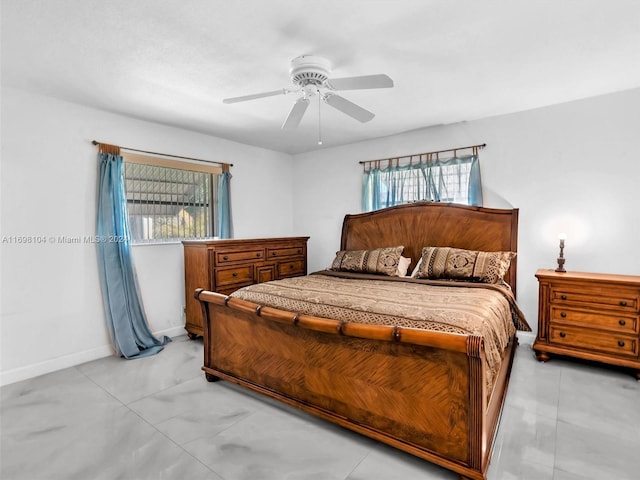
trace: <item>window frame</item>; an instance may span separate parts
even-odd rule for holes
[[[177,160],[154,156],[132,153],[122,153],[125,166],[123,174],[125,194],[127,201],[127,211],[130,225],[132,221],[128,206],[136,202],[130,199],[127,189],[127,178],[126,174],[127,164],[136,164],[178,170],[185,172],[205,173],[209,175],[209,184],[207,228],[212,235],[200,236],[180,236],[145,238],[134,237],[131,231],[131,245],[146,245],[179,243],[185,240],[213,239],[218,238],[217,205],[218,201],[217,194],[218,181],[223,172],[223,167],[219,165],[212,165],[186,160]],[[161,194],[169,194],[170,192],[164,190]]]

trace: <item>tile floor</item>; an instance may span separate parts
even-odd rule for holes
[[[200,371],[202,343],[179,336],[157,356],[130,361],[109,357],[1,388],[0,479],[5,480],[173,479],[180,480],[456,480],[458,475],[226,382],[208,383]],[[640,385],[630,375],[601,367],[556,359],[544,364],[536,362],[529,344],[520,344],[488,476],[489,480],[625,480],[640,480]]]

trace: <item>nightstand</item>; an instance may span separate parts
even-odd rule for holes
[[[636,378],[640,381],[640,276],[571,272],[560,273],[553,270],[538,270],[536,274],[539,284],[538,332],[533,348],[539,361],[548,361],[551,354],[556,354],[600,362],[634,369]]]

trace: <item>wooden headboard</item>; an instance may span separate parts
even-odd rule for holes
[[[471,250],[492,251],[510,251],[517,252],[518,209],[498,209],[432,202],[417,202],[365,213],[345,215],[343,224],[341,242],[341,250],[370,250],[375,248],[404,245],[403,255],[412,259],[410,270],[414,268],[421,255],[423,246],[447,246]],[[510,284],[515,295],[516,289],[517,257],[512,260],[510,268],[504,279]]]

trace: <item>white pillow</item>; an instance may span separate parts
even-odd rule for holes
[[[417,273],[419,270],[422,260],[422,258],[420,258],[415,267],[411,275],[411,277],[415,278]]]
[[[398,276],[402,277],[407,275],[407,272],[411,262],[411,258],[401,256],[398,263]]]

